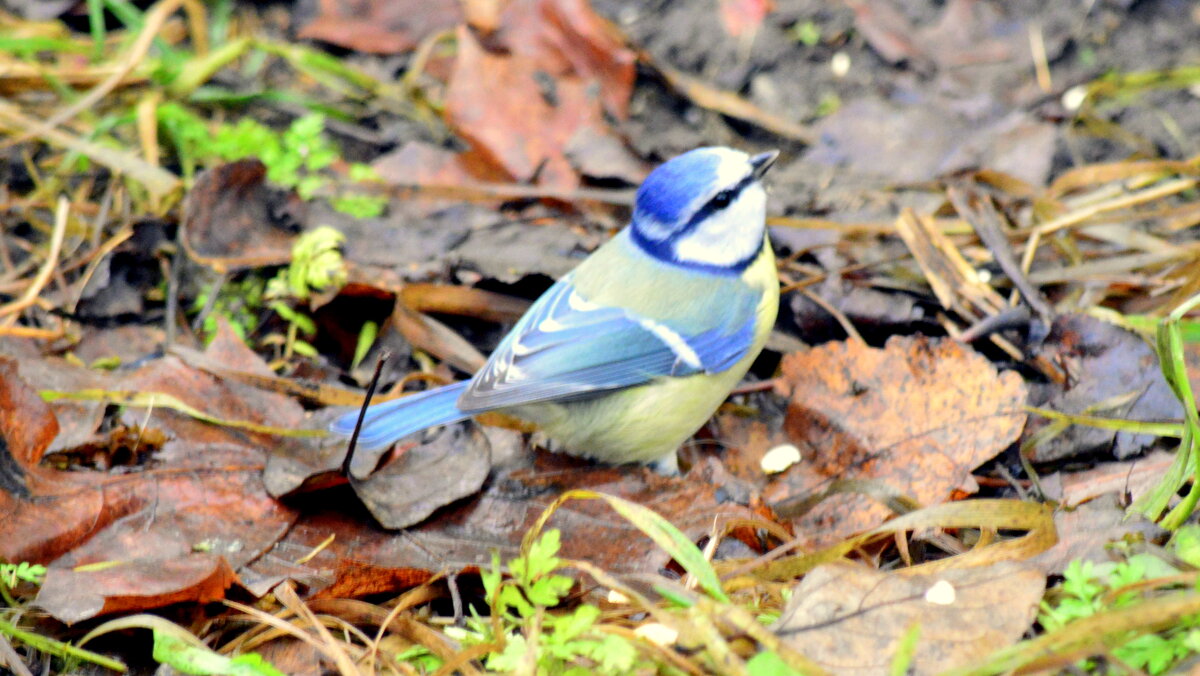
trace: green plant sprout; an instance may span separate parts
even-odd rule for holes
[[[1048,594],[1041,604],[1038,621],[1047,632],[1057,631],[1073,622],[1109,611],[1133,606],[1142,601],[1142,594],[1132,587],[1154,579],[1177,575],[1179,571],[1155,556],[1148,554],[1135,554],[1120,563],[1073,560],[1067,565],[1060,587]],[[1163,632],[1140,634],[1130,631],[1129,638],[1110,650],[1112,656],[1130,666],[1154,674],[1164,673],[1184,658],[1200,652],[1200,616],[1189,616]],[[1085,661],[1080,668],[1095,666]]]
[[[198,167],[221,161],[233,161],[253,157],[259,159],[266,166],[268,180],[285,188],[294,189],[303,200],[310,201],[320,192],[330,190],[335,182],[324,172],[340,158],[340,151],[325,133],[325,115],[314,113],[298,118],[282,134],[250,118],[243,118],[234,124],[220,124],[213,133],[206,122],[181,103],[169,102],[157,107],[158,123],[176,152],[185,179],[192,180]],[[387,197],[351,190],[331,197],[331,205],[337,210],[357,218],[378,217],[387,206]],[[356,184],[378,183],[381,179],[369,166],[357,163],[349,165],[348,178]]]
[[[821,41],[821,32],[819,27],[812,21],[804,21],[795,24],[790,30],[790,36],[801,43],[808,47],[814,47]]]
[[[272,310],[287,322],[288,327],[284,345],[284,359],[289,358],[293,352],[310,358],[318,356],[316,348],[300,338],[301,334],[309,336],[316,334],[316,326],[312,319],[299,309],[298,305],[309,300],[314,293],[339,288],[345,283],[347,272],[340,248],[345,238],[341,232],[329,226],[320,226],[301,235],[292,246],[292,262],[268,282],[264,296]]]
[[[26,562],[21,562],[14,564],[8,564],[0,563],[0,584],[10,588],[14,587],[20,582],[26,582],[38,585],[42,583],[47,570],[45,566]]]
[[[496,644],[502,646],[484,658],[489,670],[509,672],[525,669],[541,673],[579,675],[592,674],[625,674],[640,666],[650,667],[649,663],[642,664],[636,647],[624,637],[602,631],[596,626],[602,612],[594,605],[583,604],[570,611],[554,613],[547,610],[560,604],[575,584],[571,577],[555,573],[565,564],[557,556],[560,546],[560,533],[556,530],[548,530],[529,547],[528,553],[509,562],[510,579],[504,580],[499,553],[493,553],[492,568],[481,575],[485,591],[492,608],[490,621],[473,613],[466,630],[457,630],[457,638],[471,645]]]
[[[1184,316],[1200,303],[1200,294],[1180,304],[1157,326],[1155,346],[1164,378],[1181,404],[1184,412],[1184,422],[1181,441],[1172,464],[1156,487],[1137,501],[1131,509],[1142,512],[1149,518],[1157,520],[1167,508],[1171,499],[1190,478],[1191,485],[1184,498],[1161,519],[1160,525],[1170,530],[1178,529],[1193,512],[1200,498],[1200,439],[1200,416],[1197,412],[1195,397],[1189,380],[1184,350]]]
[[[208,306],[209,310],[200,327],[208,337],[214,335],[218,321],[221,317],[243,341],[250,342],[250,337],[261,320],[263,308],[268,308],[286,322],[287,328],[285,336],[272,335],[263,338],[261,343],[282,343],[284,360],[295,354],[315,358],[319,352],[302,337],[316,334],[316,325],[303,307],[315,293],[335,291],[345,283],[347,272],[340,248],[345,238],[341,232],[329,226],[320,226],[299,236],[293,245],[291,262],[268,280],[255,272],[237,281],[226,283],[214,300],[211,288],[199,293],[192,304],[192,312],[200,312]]]
[[[213,290],[211,287],[200,292],[194,300],[191,309],[193,313],[200,313],[205,307],[209,307],[209,312],[205,315],[200,328],[207,337],[215,335],[219,318],[224,318],[235,334],[245,342],[249,342],[249,337],[257,326],[263,305],[267,281],[257,274],[251,274],[240,280],[226,283],[221,287],[216,298],[212,299]]]

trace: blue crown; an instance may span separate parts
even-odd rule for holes
[[[698,197],[706,194],[717,179],[717,169],[722,159],[723,149],[713,148],[699,148],[678,156],[659,166],[648,176],[637,191],[633,221],[636,228],[640,222],[648,228],[674,230],[684,224]]]

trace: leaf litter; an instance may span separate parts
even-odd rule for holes
[[[301,669],[318,662],[341,673],[372,673],[393,659],[416,671],[501,669],[523,660],[620,672],[659,663],[692,672],[757,673],[766,664],[803,673],[1027,669],[1092,657],[1168,666],[1197,611],[1184,567],[1138,583],[1136,597],[1061,626],[1033,626],[1037,609],[1079,581],[1079,562],[1176,566],[1183,550],[1164,538],[1185,520],[1198,494],[1186,486],[1197,426],[1181,346],[1192,322],[1185,302],[1199,290],[1192,241],[1196,165],[1169,130],[1194,125],[1171,96],[1192,83],[1186,71],[1098,78],[1070,42],[1118,60],[1132,25],[1112,6],[1096,24],[1051,7],[1012,23],[1004,10],[969,2],[899,8],[881,0],[832,9],[739,1],[651,16],[635,4],[534,0],[505,3],[320,3],[315,15],[229,6],[244,33],[207,47],[208,27],[230,28],[229,15],[165,1],[141,17],[112,3],[116,23],[92,23],[92,35],[5,16],[18,41],[0,46],[5,185],[0,280],[3,560],[48,565],[43,580],[0,581],[6,605],[32,603],[63,625],[0,612],[0,661],[85,654],[27,628],[79,640],[71,624],[104,617],[154,630],[156,661],[217,672],[255,650]],[[387,396],[469,374],[530,299],[624,222],[631,189],[657,161],[701,143],[786,146],[772,197],[789,215],[772,219],[790,299],[755,377],[686,453],[691,472],[671,479],[637,468],[604,468],[544,453],[503,419],[442,430],[348,463],[338,441],[304,435],[354,404],[379,352],[396,352],[383,374]],[[272,279],[302,276],[298,250],[324,224],[341,233],[339,280],[284,294]],[[346,57],[276,38],[287,24],[303,36],[352,50]],[[1147,126],[1137,98],[1157,96],[1171,123]],[[768,476],[761,458],[789,445],[800,459]],[[205,117],[218,111],[271,122],[236,126]],[[55,82],[90,91],[57,103]],[[179,630],[138,615],[148,610],[176,617]],[[217,600],[232,610],[201,619],[200,608]],[[220,145],[254,139],[263,155]],[[1126,515],[1130,501],[1163,524]],[[1074,100],[1063,82],[1090,82]]]

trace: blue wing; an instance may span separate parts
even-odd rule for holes
[[[482,411],[580,395],[643,384],[657,377],[724,371],[739,361],[753,345],[757,303],[761,295],[753,293],[725,300],[734,305],[722,307],[720,321],[700,332],[642,317],[627,309],[591,303],[578,292],[569,275],[558,282],[535,303],[493,353],[456,403],[461,411]]]

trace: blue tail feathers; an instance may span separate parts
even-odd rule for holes
[[[372,450],[385,447],[402,438],[426,428],[456,422],[468,418],[471,414],[459,410],[455,404],[470,381],[465,381],[374,405],[368,408],[358,438],[357,445],[365,450]],[[357,409],[339,417],[329,426],[332,432],[345,435],[352,435],[359,413]]]

